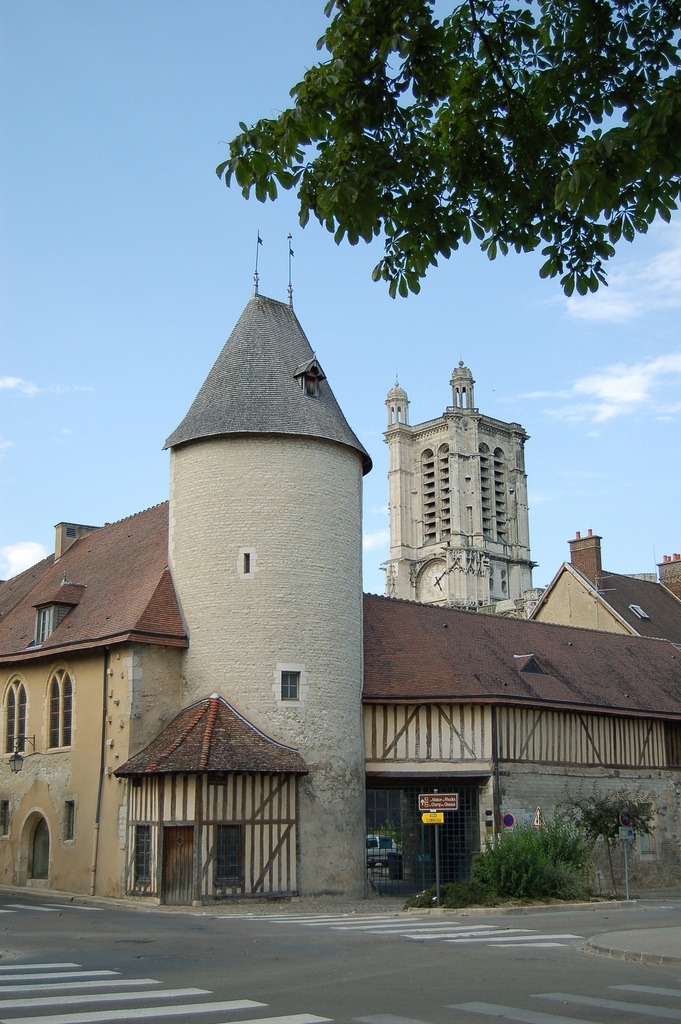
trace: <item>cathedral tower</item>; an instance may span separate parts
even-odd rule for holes
[[[361,713],[362,663],[361,514],[362,477],[372,463],[348,424],[291,307],[256,294],[246,308],[182,423],[166,442],[171,451],[169,558],[172,576],[191,643],[184,664],[186,702],[217,692],[265,734],[300,751],[311,772],[300,781],[299,842],[299,884],[302,892],[364,893],[364,767]]]
[[[474,403],[474,381],[470,369],[460,362],[451,375],[452,403],[439,418],[410,426],[407,394],[397,383],[387,396],[388,426],[385,436],[390,452],[389,484],[391,550],[387,568],[386,592],[389,596],[473,609],[519,598],[532,587],[524,445],[528,436],[519,424],[503,422],[480,414]]]

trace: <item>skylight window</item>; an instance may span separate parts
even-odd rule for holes
[[[629,608],[638,618],[643,619],[649,619],[650,617],[642,608],[640,605],[634,604],[630,604]]]

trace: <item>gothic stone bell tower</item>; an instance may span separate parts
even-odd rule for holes
[[[385,437],[389,447],[390,560],[386,564],[386,595],[442,605],[472,608],[521,597],[532,585],[524,446],[528,436],[518,423],[507,423],[481,414],[474,404],[474,381],[470,370],[460,362],[451,376],[452,403],[440,417],[413,426],[409,422],[409,402],[406,392],[396,383],[387,396],[388,425]]]

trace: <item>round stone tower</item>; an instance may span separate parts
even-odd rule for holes
[[[361,707],[362,673],[361,503],[362,477],[372,462],[347,423],[291,307],[256,294],[248,304],[184,420],[166,442],[171,451],[169,558],[173,580],[190,640],[184,663],[186,703],[216,691],[264,733],[299,750],[311,770],[300,782],[299,825],[299,883],[302,893],[363,893],[365,870],[364,766]]]

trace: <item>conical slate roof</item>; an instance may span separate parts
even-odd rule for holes
[[[371,459],[349,426],[325,378],[318,372],[318,393],[310,396],[301,385],[300,375],[313,363],[318,368],[313,351],[292,308],[281,302],[261,296],[254,296],[246,307],[182,423],[166,440],[166,449],[205,437],[238,434],[291,434],[327,439],[353,448],[362,457],[364,474],[371,469]]]
[[[307,774],[307,765],[297,750],[272,740],[240,715],[217,693],[184,709],[145,747],[114,772],[117,777],[150,774],[189,773],[258,772]]]

